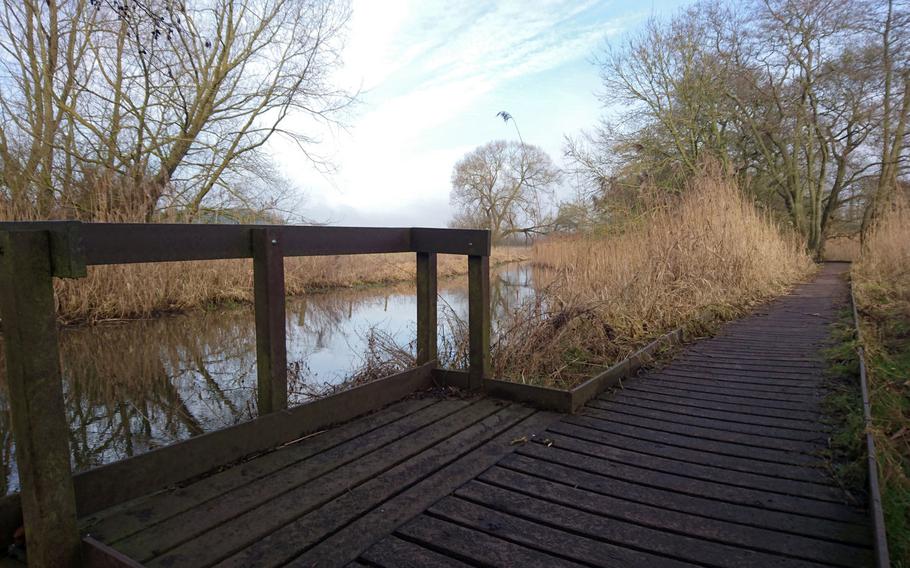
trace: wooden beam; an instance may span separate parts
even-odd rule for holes
[[[418,252],[416,254],[417,272],[417,364],[421,365],[437,358],[437,253]]]
[[[490,230],[450,229],[420,228],[411,228],[411,249],[416,252],[434,252],[448,254],[457,254],[483,256],[489,256],[491,252]]]
[[[257,357],[257,404],[259,416],[287,408],[288,397],[284,262],[282,251],[283,244],[277,230],[268,227],[254,229],[251,234],[254,260],[254,299]]]
[[[469,360],[470,389],[482,389],[484,379],[489,377],[491,368],[490,349],[491,319],[489,263],[489,256],[480,256],[470,255],[469,260]]]
[[[30,566],[75,567],[79,564],[80,545],[70,459],[69,430],[64,404],[53,290],[50,236],[47,231],[0,231],[0,314],[3,320],[9,402],[21,489],[21,500]]]

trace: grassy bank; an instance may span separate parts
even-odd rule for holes
[[[90,323],[115,319],[145,318],[164,313],[252,301],[252,260],[225,260],[215,261],[122,265],[90,267],[87,278],[75,280],[56,280],[55,285],[59,318],[66,323]],[[287,258],[285,262],[286,289],[289,295],[298,295],[310,291],[387,284],[414,280],[416,267],[414,253],[398,253],[382,255],[372,255]],[[438,272],[440,278],[467,273],[467,261],[465,256],[439,255]],[[495,247],[490,260],[493,265],[527,259],[528,249],[520,247]]]
[[[567,388],[589,377],[654,337],[690,321],[697,315],[709,310],[721,318],[735,317],[754,304],[784,292],[791,285],[812,273],[815,267],[802,248],[800,240],[775,225],[736,189],[734,184],[720,176],[706,174],[694,180],[682,198],[658,207],[621,233],[602,237],[583,236],[545,240],[534,247],[533,262],[542,269],[536,277],[547,285],[536,301],[515,312],[494,344],[494,374],[498,378]]]
[[[905,203],[884,215],[867,239],[860,260],[854,264],[852,276],[860,317],[867,363],[875,442],[878,455],[881,490],[892,562],[897,566],[910,566],[910,207]]]

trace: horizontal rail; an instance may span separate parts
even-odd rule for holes
[[[310,256],[366,254],[408,252],[424,252],[484,256],[490,255],[491,245],[489,231],[461,229],[331,227],[325,226],[167,224],[86,223],[71,221],[50,221],[46,222],[0,222],[0,230],[42,230],[68,235],[68,240],[52,242],[54,257],[64,259],[74,256],[82,256],[75,264],[99,265],[158,262],[250,258],[253,254],[251,244],[251,230],[266,228],[271,229],[281,241],[284,256]],[[55,274],[64,275],[63,271],[55,270]]]

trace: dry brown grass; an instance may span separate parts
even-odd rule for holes
[[[878,456],[880,481],[891,559],[895,566],[910,566],[910,204],[902,200],[881,217],[867,236],[862,254],[853,267],[852,276],[861,321],[868,373],[873,422],[872,430]]]
[[[858,235],[852,235],[848,236],[840,236],[829,238],[825,244],[824,257],[825,261],[854,261],[860,257],[860,240]]]
[[[517,311],[494,344],[494,373],[497,378],[567,387],[591,376],[650,339],[690,321],[707,310],[724,317],[732,317],[753,304],[784,292],[789,286],[811,274],[815,268],[796,236],[788,234],[752,206],[731,182],[718,175],[704,174],[692,182],[683,199],[656,209],[621,234],[603,237],[579,237],[550,239],[534,246],[533,263],[541,268],[537,282],[550,282],[534,304]]]
[[[59,280],[55,282],[59,318],[66,323],[95,322],[114,319],[143,318],[166,312],[179,312],[201,307],[252,301],[252,260],[225,260],[104,266],[90,267],[87,278],[76,280]],[[313,290],[378,285],[414,280],[416,266],[415,255],[408,253],[397,254],[286,258],[286,288],[289,295],[297,295]],[[467,260],[464,256],[439,255],[438,272],[440,278],[467,273]],[[523,260],[529,256],[528,249],[520,247],[497,247],[492,252],[491,265]]]

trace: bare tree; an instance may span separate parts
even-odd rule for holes
[[[206,209],[206,203],[249,204],[245,182],[275,168],[263,149],[275,134],[291,138],[309,157],[313,136],[283,127],[291,115],[332,121],[353,98],[330,83],[331,72],[340,62],[342,32],[350,11],[346,3],[327,0],[201,0],[182,2],[159,0],[28,0],[4,3],[0,16],[0,62],[4,75],[0,97],[0,192],[16,210],[31,209],[39,216],[59,215],[92,216],[96,205],[84,191],[72,191],[89,176],[114,176],[133,193],[121,195],[123,208],[149,221],[161,208],[177,208],[190,220]]]
[[[642,31],[607,49],[599,59],[606,103],[623,102],[626,111],[585,138],[567,141],[567,153],[585,181],[601,193],[649,182],[677,192],[706,156],[720,162],[760,199],[783,213],[806,240],[807,249],[820,256],[833,221],[844,204],[871,200],[870,187],[885,195],[907,163],[903,153],[910,104],[906,41],[907,15],[881,3],[861,0],[762,0],[742,5],[716,1],[702,2],[665,21],[653,20]]]
[[[452,177],[451,203],[456,210],[453,226],[466,226],[489,229],[495,242],[517,233],[529,234],[543,232],[549,227],[548,207],[553,198],[553,189],[561,175],[548,155],[539,147],[517,142],[499,140],[483,145],[469,153],[455,165]]]

